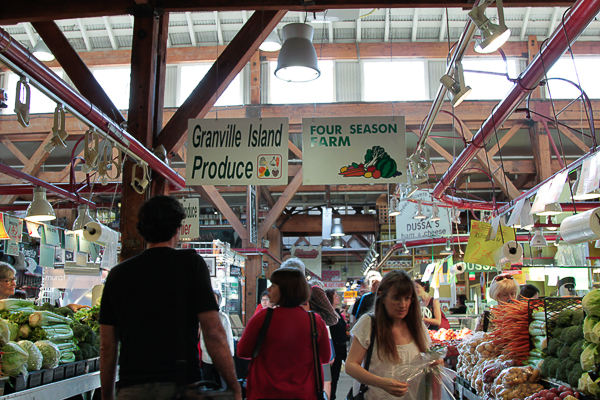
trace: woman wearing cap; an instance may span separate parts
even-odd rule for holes
[[[9,264],[4,262],[0,262],[0,299],[7,299],[11,295],[15,293],[16,284],[16,280],[15,276],[17,271]]]
[[[516,299],[519,293],[520,286],[514,279],[512,275],[508,274],[501,274],[494,277],[489,289],[489,296],[500,304],[506,303]],[[490,323],[490,313],[488,309],[479,316],[476,326],[476,331],[482,331],[487,332],[491,330]]]
[[[310,298],[310,289],[304,276],[304,265],[298,258],[292,258],[285,261],[271,276],[271,285],[268,290],[271,303],[278,306],[271,310],[272,316],[264,340],[257,355],[252,361],[247,378],[247,400],[270,399],[317,399],[316,368],[330,361],[330,348],[327,328],[320,316],[315,315],[318,338],[319,365],[314,366],[310,316],[302,307]],[[250,319],[237,348],[238,356],[242,358],[251,358],[268,310],[264,309]]]
[[[395,368],[400,364],[410,363],[422,353],[427,351],[430,345],[429,336],[422,320],[421,311],[414,283],[404,270],[395,270],[387,273],[383,278],[378,287],[374,316],[368,315],[361,317],[352,330],[354,336],[346,362],[346,373],[369,388],[365,393],[365,400],[380,400],[405,396],[402,400],[419,400],[409,398],[408,384],[400,380],[388,377],[392,375]],[[375,328],[375,336],[370,364],[368,371],[362,366],[369,347],[372,328]],[[354,395],[358,394],[358,385],[354,384]]]

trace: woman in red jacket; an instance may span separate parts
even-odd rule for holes
[[[247,378],[247,400],[270,399],[293,399],[314,400],[317,396],[315,369],[312,349],[311,326],[309,315],[301,306],[309,300],[310,290],[302,271],[303,263],[298,259],[288,259],[271,276],[271,287],[268,289],[271,303],[278,306],[273,309],[270,324],[264,341],[257,356],[252,361]],[[242,358],[251,358],[258,335],[267,314],[266,308],[251,318],[237,346],[238,356]],[[315,314],[317,326],[319,355],[319,367],[330,360],[330,347],[326,325],[319,316]]]

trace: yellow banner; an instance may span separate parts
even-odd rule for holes
[[[8,239],[10,238],[4,226],[4,216],[1,212],[0,214],[0,238],[1,240]]]
[[[358,291],[348,291],[344,292],[344,298],[354,298],[358,295]]]
[[[478,221],[472,221],[468,243],[465,251],[464,262],[473,263],[482,265],[495,266],[495,263],[492,256],[493,251],[504,244],[505,242],[515,240],[515,236],[514,229],[500,225],[495,240],[486,241],[486,236],[492,224]]]

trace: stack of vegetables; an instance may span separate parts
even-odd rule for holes
[[[13,299],[0,300],[0,345],[3,351],[1,368],[4,375],[14,376],[22,372],[38,370],[42,368],[54,368],[59,365],[99,356],[99,338],[97,334],[99,327],[98,322],[99,306],[90,310],[82,311],[79,305],[56,308],[48,304],[38,307],[34,306],[32,301]],[[17,343],[17,339],[23,339]]]
[[[491,334],[494,347],[509,359],[514,360],[517,366],[526,364],[530,354],[529,328],[528,313],[528,305],[527,301],[518,301],[516,300],[512,303],[505,303],[494,307],[492,311],[494,328]]]
[[[545,351],[546,356],[541,367],[542,375],[546,378],[554,379],[568,384],[573,387],[577,387],[583,370],[579,362],[582,352],[584,344],[583,331],[583,326],[584,316],[583,309],[579,308],[574,309],[568,308],[553,316],[548,318],[548,322],[551,326],[552,337],[548,342],[547,348]]]
[[[582,305],[586,315],[583,325],[584,342],[582,346],[583,350],[580,356],[580,365],[582,373],[577,385],[579,390],[588,394],[600,396],[600,379],[599,375],[600,371],[600,355],[597,347],[600,342],[600,291],[594,290],[588,293],[582,300]]]
[[[532,314],[532,321],[529,326],[529,333],[531,337],[531,341],[533,344],[533,348],[530,352],[528,364],[535,367],[540,367],[543,360],[544,353],[543,352],[547,347],[546,315],[543,308],[537,308]]]

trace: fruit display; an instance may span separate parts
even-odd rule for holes
[[[440,329],[436,331],[431,329],[429,332],[430,337],[433,342],[439,341],[440,342],[454,340],[461,340],[468,336],[472,334],[471,330],[467,328],[464,328],[459,331],[455,331],[451,329],[440,328]]]

